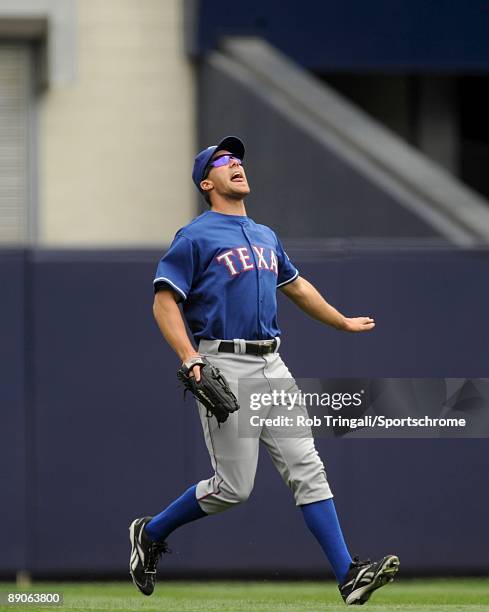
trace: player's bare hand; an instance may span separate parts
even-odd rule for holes
[[[375,326],[375,322],[373,318],[369,317],[357,317],[355,318],[345,318],[344,330],[350,332],[361,332],[368,331],[372,330]]]

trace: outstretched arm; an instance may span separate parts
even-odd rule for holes
[[[296,280],[281,287],[281,291],[306,313],[313,318],[321,322],[329,325],[339,330],[353,332],[369,331],[375,327],[374,319],[367,317],[348,318],[343,315],[326,301],[311,283],[299,276]]]

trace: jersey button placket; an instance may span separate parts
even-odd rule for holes
[[[257,296],[257,334],[260,339],[262,337],[261,320],[261,304],[262,300],[261,295],[261,288],[260,277],[257,258],[252,245],[251,240],[248,235],[245,229],[244,225],[242,225],[242,230],[245,237],[249,246],[250,252],[253,258],[256,276]]]

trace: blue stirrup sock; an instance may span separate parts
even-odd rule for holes
[[[145,531],[151,540],[156,541],[162,541],[166,539],[169,534],[179,527],[185,524],[207,516],[208,516],[201,508],[196,497],[196,485],[193,485],[181,496],[160,513],[154,517],[145,527]]]
[[[316,537],[331,565],[337,580],[340,585],[344,582],[352,560],[346,545],[337,516],[334,503],[332,498],[325,500],[303,505],[300,506],[306,523],[312,534]]]

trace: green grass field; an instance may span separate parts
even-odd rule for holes
[[[189,582],[165,582],[160,579],[154,595],[147,598],[137,592],[131,583],[86,583],[80,584],[66,583],[33,585],[28,591],[61,592],[65,602],[57,608],[13,605],[0,607],[0,611],[53,609],[64,610],[134,610],[179,612],[216,611],[223,612],[246,611],[276,612],[299,611],[346,610],[335,585],[331,582],[211,582],[207,583]],[[364,609],[371,612],[390,611],[424,612],[461,611],[468,612],[489,611],[489,579],[458,579],[410,580],[402,579],[377,591]],[[0,592],[17,590],[14,585],[3,583],[0,587]]]

